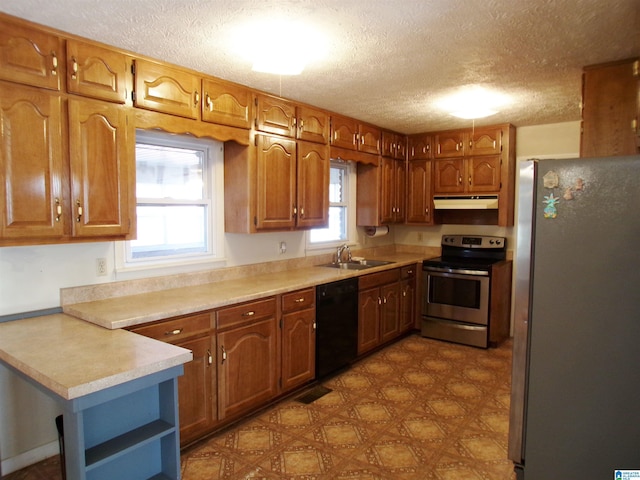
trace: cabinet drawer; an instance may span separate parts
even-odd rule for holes
[[[313,307],[315,303],[315,292],[314,287],[285,294],[282,295],[282,309],[283,313],[287,313]]]
[[[401,273],[400,275],[402,279],[412,278],[416,277],[417,267],[418,269],[417,265],[410,265],[402,267],[401,268]]]
[[[370,288],[391,283],[396,282],[400,279],[400,269],[398,268],[393,269],[377,273],[370,274],[359,277],[359,289],[361,290]]]
[[[200,314],[173,319],[132,329],[133,332],[155,339],[172,343],[190,337],[207,333],[211,330],[212,322],[211,313]]]
[[[217,328],[221,329],[247,322],[253,319],[262,318],[268,316],[274,316],[276,312],[276,301],[274,296],[266,299],[245,303],[230,307],[221,309],[216,312],[217,324]]]

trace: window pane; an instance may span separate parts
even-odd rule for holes
[[[330,168],[330,186],[329,199],[330,203],[344,203],[344,189],[343,187],[345,179],[345,169],[341,168]]]
[[[133,259],[160,256],[207,252],[207,207],[203,205],[183,205],[173,206],[137,205],[138,236],[136,240],[131,241],[131,254]]]
[[[346,217],[346,207],[331,206],[329,209],[329,225],[327,228],[317,229],[312,229],[310,232],[310,243],[343,240],[347,240],[346,228],[347,224]]]
[[[196,200],[203,198],[203,170],[204,152],[183,148],[175,148],[144,144],[136,144],[136,176],[137,186],[136,193],[138,198],[173,199]]]

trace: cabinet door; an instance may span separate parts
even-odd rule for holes
[[[258,215],[256,229],[283,229],[295,227],[296,177],[296,141],[261,135],[257,135],[258,144],[257,153],[257,209]]]
[[[408,156],[409,160],[427,159],[431,158],[432,143],[432,139],[430,135],[421,135],[413,135],[408,138]]]
[[[490,127],[488,128],[476,128],[468,133],[469,139],[466,152],[466,155],[471,155],[475,156],[482,155],[491,155],[500,154],[502,143],[502,128]]]
[[[464,155],[465,149],[465,136],[463,131],[451,131],[449,132],[440,132],[435,137],[435,144],[436,148],[434,154],[434,158],[445,158],[460,157]]]
[[[200,78],[188,72],[143,60],[135,59],[135,98],[134,105],[138,107],[193,119],[198,119],[200,107]]]
[[[379,220],[381,224],[390,223],[394,222],[395,206],[395,160],[384,157],[379,168],[380,169],[381,179],[380,183],[381,187],[379,202],[380,215]]]
[[[464,180],[464,158],[454,158],[452,159],[434,159],[434,193],[463,193],[465,189]]]
[[[184,374],[178,378],[179,413],[180,423],[180,439],[182,445],[189,443],[208,431],[213,427],[216,421],[216,403],[214,395],[214,387],[216,383],[215,372],[215,365],[213,365],[212,356],[215,351],[215,338],[207,336],[181,342],[176,344],[193,352],[193,361],[184,364]]]
[[[328,225],[329,202],[329,185],[330,165],[329,146],[299,141],[297,145],[298,150],[297,173],[297,227],[322,227]]]
[[[295,105],[283,99],[264,95],[255,95],[256,115],[256,129],[263,132],[281,135],[291,137],[295,137],[296,129]]]
[[[72,93],[123,104],[126,100],[126,77],[128,73],[128,60],[126,56],[113,50],[73,40],[67,40],[67,90]]]
[[[133,148],[133,121],[127,122],[127,111],[117,105],[94,101],[69,99],[69,138],[71,174],[72,232],[73,236],[110,236],[128,234],[130,227],[129,190],[132,186],[134,175],[129,172],[135,161],[135,154]]]
[[[380,341],[380,308],[381,300],[379,287],[370,289],[359,291],[358,335],[358,355],[362,354],[379,345]]]
[[[395,158],[401,160],[406,160],[407,152],[407,137],[402,135],[397,135],[396,138]]]
[[[203,79],[203,85],[202,120],[208,122],[249,129],[251,126],[251,94],[248,88],[237,85],[229,84],[209,79]]]
[[[326,144],[329,139],[330,122],[328,114],[324,111],[307,107],[296,107],[297,123],[297,139]]]
[[[414,328],[415,322],[415,303],[416,299],[415,286],[415,277],[411,278],[405,279],[400,282],[400,316],[399,325],[400,333],[403,333]]]
[[[608,64],[591,66],[584,69],[583,80],[583,97],[581,151],[581,157],[594,157],[640,154],[640,127],[638,123],[640,119],[640,60],[628,60]]]
[[[283,315],[282,320],[282,390],[286,391],[303,384],[315,377],[315,309],[308,309]]]
[[[279,375],[279,358],[277,348],[277,330],[275,317],[271,317],[217,334],[218,356],[218,396],[219,418],[224,419],[237,416],[252,409],[275,397],[278,392],[277,386]]]
[[[399,223],[404,223],[406,216],[406,162],[403,160],[394,160],[394,197],[395,201],[394,218],[394,222]]]
[[[358,131],[358,136],[359,140],[358,145],[358,150],[366,153],[379,154],[381,153],[381,131],[376,127],[364,124],[359,124]]]
[[[396,134],[386,131],[382,131],[381,155],[388,157],[394,158],[396,153]]]
[[[407,223],[416,223],[427,224],[431,223],[431,212],[432,208],[431,203],[432,199],[431,190],[431,161],[424,159],[420,160],[413,160],[408,162],[408,181],[407,212],[406,219]]]
[[[467,165],[467,178],[468,183],[467,188],[469,192],[500,192],[500,183],[501,159],[500,155],[490,155],[481,157],[473,157],[466,159]]]
[[[62,189],[63,168],[62,151],[61,98],[57,95],[33,88],[1,83],[0,88],[0,187],[1,225],[0,238],[59,237],[64,233],[63,223],[70,207],[63,204]]]
[[[354,119],[347,117],[332,115],[331,118],[331,145],[352,150],[357,150],[358,122]]]
[[[60,76],[64,72],[60,63],[64,61],[62,40],[58,37],[34,28],[22,25],[16,25],[5,20],[0,29],[0,79],[54,90],[60,90]]]
[[[400,290],[398,282],[380,288],[382,302],[381,306],[380,323],[380,343],[384,343],[391,340],[395,339],[399,334]]]

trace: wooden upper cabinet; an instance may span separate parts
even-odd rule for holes
[[[243,128],[250,128],[252,119],[252,104],[251,93],[249,89],[241,86],[206,78],[202,82],[202,120],[209,122]]]
[[[412,160],[408,162],[408,171],[406,211],[406,223],[411,224],[430,224],[432,221],[432,205],[431,182],[431,161],[427,159]]]
[[[199,77],[183,70],[139,59],[134,60],[135,68],[135,96],[134,105],[137,107],[194,119],[199,119],[199,114],[201,97],[200,86],[201,81]]]
[[[13,24],[10,20],[3,19],[0,31],[0,79],[53,90],[61,90],[61,76],[64,71],[64,53],[63,42],[59,37],[29,26]]]
[[[501,155],[473,156],[475,157],[463,158],[439,159],[434,160],[434,193],[438,194],[447,193],[471,193],[492,192],[496,193],[500,191],[501,167]]]
[[[59,96],[45,91],[0,82],[0,132],[2,132],[0,150],[0,192],[1,222],[0,238],[60,237],[64,234],[63,223],[70,206],[64,204],[62,185],[64,170],[62,151],[62,133],[61,100]]]
[[[296,226],[302,228],[323,227],[328,225],[329,202],[329,187],[330,161],[329,146],[325,145],[299,141],[297,145],[297,211]]]
[[[406,157],[407,140],[406,136],[387,131],[382,131],[381,138],[381,154],[386,157],[398,159],[405,159]]]
[[[358,122],[354,119],[337,115],[331,115],[331,145],[352,150],[357,150],[358,146],[357,140],[358,134]]]
[[[330,129],[330,123],[328,114],[324,111],[305,106],[296,106],[297,128],[297,139],[325,144],[329,141]]]
[[[366,124],[359,124],[358,136],[359,138],[358,150],[366,153],[379,154],[381,153],[381,130],[374,126]]]
[[[255,126],[257,130],[264,132],[296,138],[296,109],[295,104],[281,98],[260,94],[254,94],[255,104],[255,116],[256,114]]]
[[[425,134],[419,134],[415,135],[408,136],[408,160],[428,159],[432,158],[432,139],[431,135]]]
[[[256,229],[288,229],[295,227],[296,203],[296,140],[273,137],[266,135],[257,135],[257,210]]]
[[[502,138],[503,132],[501,127],[490,127],[486,128],[476,128],[471,130],[468,134],[468,139],[465,153],[467,156],[488,155],[496,155],[500,153],[502,148]]]
[[[126,78],[130,70],[129,65],[130,61],[127,56],[113,50],[74,40],[67,40],[67,88],[69,93],[81,95],[118,103],[126,103]]]
[[[435,136],[435,147],[434,158],[445,158],[460,157],[465,154],[465,131],[446,131],[444,132],[438,132]]]
[[[460,158],[444,159],[438,159],[434,160],[434,193],[464,193],[465,189],[465,161],[461,156]]]
[[[585,67],[583,75],[583,96],[581,150],[581,157],[593,157],[627,155],[632,155],[640,153],[640,78],[640,59],[630,59],[622,61]]]
[[[117,105],[91,101],[69,99],[69,138],[71,174],[72,230],[74,236],[117,236],[130,233],[130,195],[135,186],[132,181],[135,155],[133,148],[133,120],[127,121],[127,111]]]

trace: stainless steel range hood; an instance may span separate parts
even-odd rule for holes
[[[498,195],[474,195],[472,196],[434,196],[433,199],[435,209],[446,209],[450,210],[455,209],[459,210],[464,209],[498,209]]]

